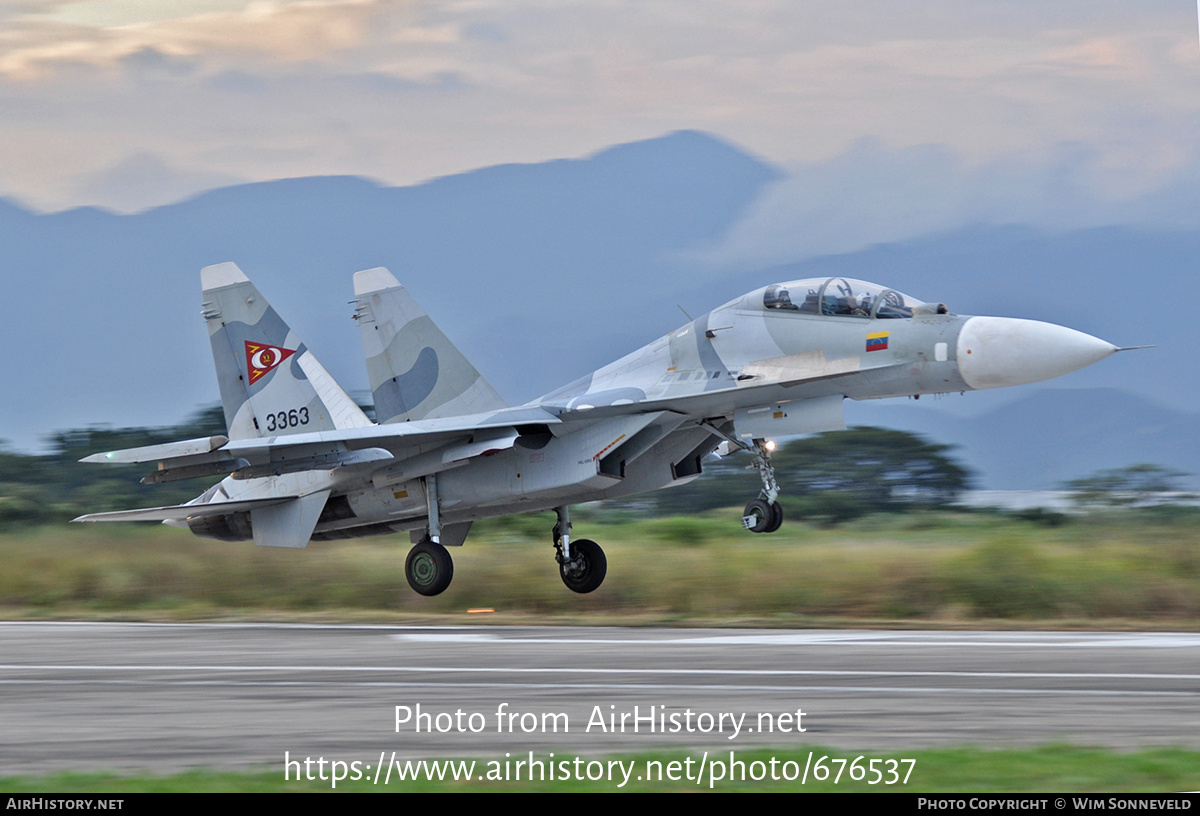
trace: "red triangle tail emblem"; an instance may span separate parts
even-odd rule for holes
[[[249,377],[248,384],[252,385],[295,353],[295,350],[290,350],[280,347],[246,341],[245,350]]]

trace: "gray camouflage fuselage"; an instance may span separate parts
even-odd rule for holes
[[[205,307],[231,439],[214,438],[208,451],[199,441],[88,457],[95,461],[159,461],[158,481],[211,471],[232,474],[188,506],[92,516],[82,520],[160,519],[207,536],[278,546],[303,546],[306,541],[409,530],[416,540],[439,512],[442,544],[462,544],[472,520],[639,493],[689,480],[723,440],[744,442],[845,428],[842,401],[966,391],[1047,379],[1090,364],[1115,351],[1115,346],[1072,330],[1033,321],[959,316],[873,284],[836,278],[776,284],[744,295],[593,373],[522,406],[510,408],[386,270],[368,270],[355,275],[356,315],[380,424],[370,422],[234,266],[227,264],[205,270]]]

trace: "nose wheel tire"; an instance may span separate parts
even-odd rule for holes
[[[774,533],[781,527],[784,515],[781,505],[777,502],[771,503],[772,513],[772,520],[765,532],[768,533]]]
[[[768,502],[763,499],[755,499],[746,505],[743,517],[743,526],[752,533],[773,533],[779,529],[783,520],[783,512],[781,506],[776,502]]]
[[[453,561],[445,547],[426,539],[413,546],[406,559],[405,574],[411,589],[424,596],[435,596],[444,591],[450,584],[453,576]]]
[[[606,575],[607,567],[606,557],[601,547],[596,542],[586,539],[580,539],[570,542],[571,559],[560,563],[560,574],[565,585],[574,592],[584,594],[592,592],[601,585]]]

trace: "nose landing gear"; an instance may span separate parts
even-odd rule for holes
[[[758,471],[763,484],[759,497],[746,505],[742,519],[743,527],[753,533],[773,533],[779,529],[783,520],[783,511],[777,501],[779,490],[771,460],[771,453],[775,444],[766,442],[760,438],[754,439],[752,445],[723,432],[714,426],[708,425],[716,434],[723,437],[732,445],[752,453],[753,457],[751,467]]]
[[[763,483],[763,487],[759,497],[746,505],[742,521],[744,528],[754,533],[773,533],[779,529],[783,520],[783,511],[777,500],[779,490],[771,460],[771,451],[774,444],[767,444],[761,439],[754,439],[752,448],[746,447],[755,455],[751,466],[758,471]]]
[[[715,435],[725,440],[731,448],[739,448],[753,454],[751,466],[758,471],[763,484],[759,497],[746,505],[742,519],[743,528],[754,533],[773,533],[779,529],[783,520],[783,511],[777,501],[779,490],[771,460],[771,452],[774,448],[774,442],[768,442],[761,438],[755,438],[751,444],[730,434],[710,421],[700,423]]]
[[[775,499],[779,497],[779,482],[775,482],[775,469],[770,462],[770,450],[775,445],[768,445],[761,439],[754,439],[754,446],[751,450],[755,455],[750,467],[754,468],[762,478],[762,491],[754,501],[747,505],[742,515],[742,526],[754,533],[774,533],[784,522],[784,510]]]
[[[762,498],[754,500],[747,504],[742,520],[744,528],[754,533],[773,533],[779,529],[783,520],[783,512],[781,506],[776,502],[768,502]]]

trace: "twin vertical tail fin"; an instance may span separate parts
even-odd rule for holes
[[[385,423],[479,413],[509,406],[436,325],[389,271],[382,267],[357,272],[354,276],[356,311],[378,422]]]
[[[204,297],[204,314],[209,332],[229,437],[241,439],[367,426],[372,424],[235,264],[225,263],[203,268],[201,275]]]

